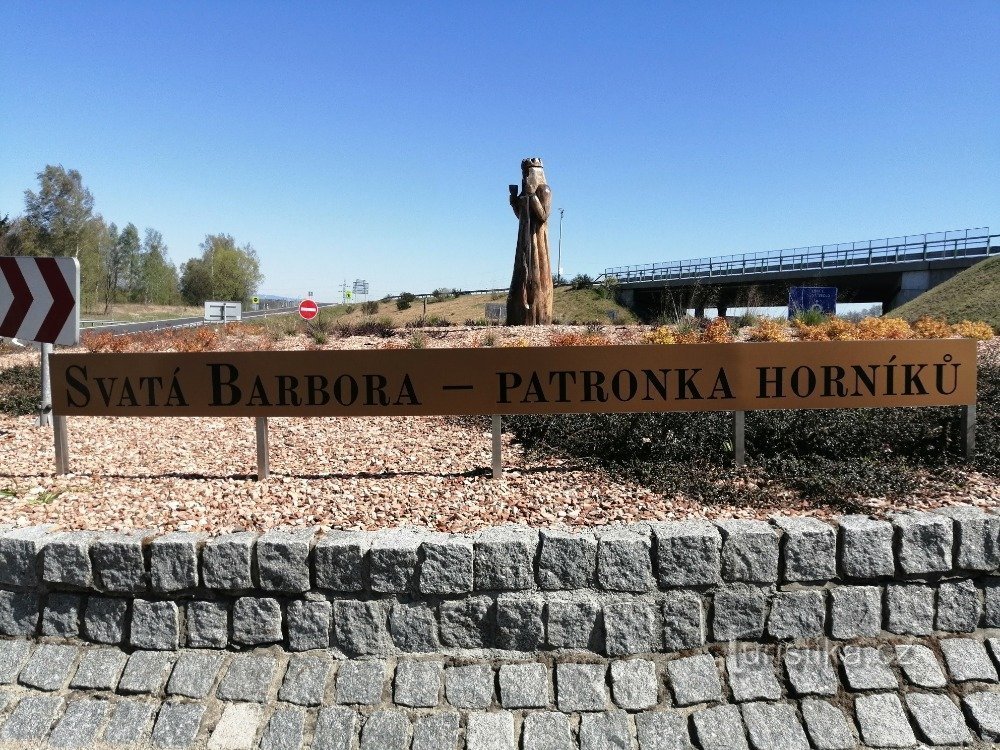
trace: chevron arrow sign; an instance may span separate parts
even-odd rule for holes
[[[76,258],[0,257],[0,336],[41,343],[72,345],[79,343],[79,262]]]

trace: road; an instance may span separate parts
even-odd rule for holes
[[[129,323],[120,323],[82,328],[81,332],[95,331],[104,333],[108,332],[116,334],[133,333],[145,331],[162,330],[172,328],[201,326],[205,324],[203,316],[191,317]],[[244,321],[278,315],[297,314],[297,308],[294,306],[285,308],[274,308],[256,311],[244,311],[241,316]],[[319,303],[320,308],[335,306],[330,303]]]

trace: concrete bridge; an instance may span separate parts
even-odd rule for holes
[[[854,242],[649,264],[608,268],[598,279],[617,281],[621,301],[641,313],[652,314],[692,308],[703,315],[705,307],[717,307],[721,316],[732,306],[769,306],[786,304],[791,286],[837,286],[839,302],[882,303],[884,313],[897,307],[989,256],[1000,255],[1000,235],[991,235],[988,227],[969,229]]]

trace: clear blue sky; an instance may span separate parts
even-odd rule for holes
[[[0,214],[22,212],[24,191],[48,162],[79,170],[107,220],[160,229],[177,264],[192,256],[206,233],[226,232],[258,249],[269,293],[334,299],[341,279],[368,278],[374,295],[446,287],[472,288],[508,284],[517,224],[507,204],[507,183],[518,182],[521,157],[542,156],[556,207],[564,207],[563,272],[597,274],[606,266],[988,225],[1000,232],[1000,60],[994,38],[1000,23],[1000,2],[784,2],[608,4],[602,3],[518,3],[4,2],[0,60]],[[554,252],[559,229],[555,216],[549,231]]]

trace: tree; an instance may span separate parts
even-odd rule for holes
[[[179,301],[179,280],[176,267],[168,260],[166,247],[161,233],[154,229],[146,228],[139,263],[136,286],[134,290],[136,300],[148,304],[171,304]]]
[[[94,200],[92,194],[83,186],[81,174],[75,170],[68,171],[61,166],[47,165],[43,171],[37,174],[39,189],[37,194],[29,190],[25,190],[25,209],[26,235],[24,247],[31,255],[64,256],[78,257],[92,219]]]
[[[182,265],[180,285],[182,295],[188,304],[199,305],[210,299],[247,302],[254,295],[263,279],[260,269],[258,256],[250,244],[238,248],[232,236],[224,234],[208,235],[200,247],[203,255],[199,258],[193,258]]]

